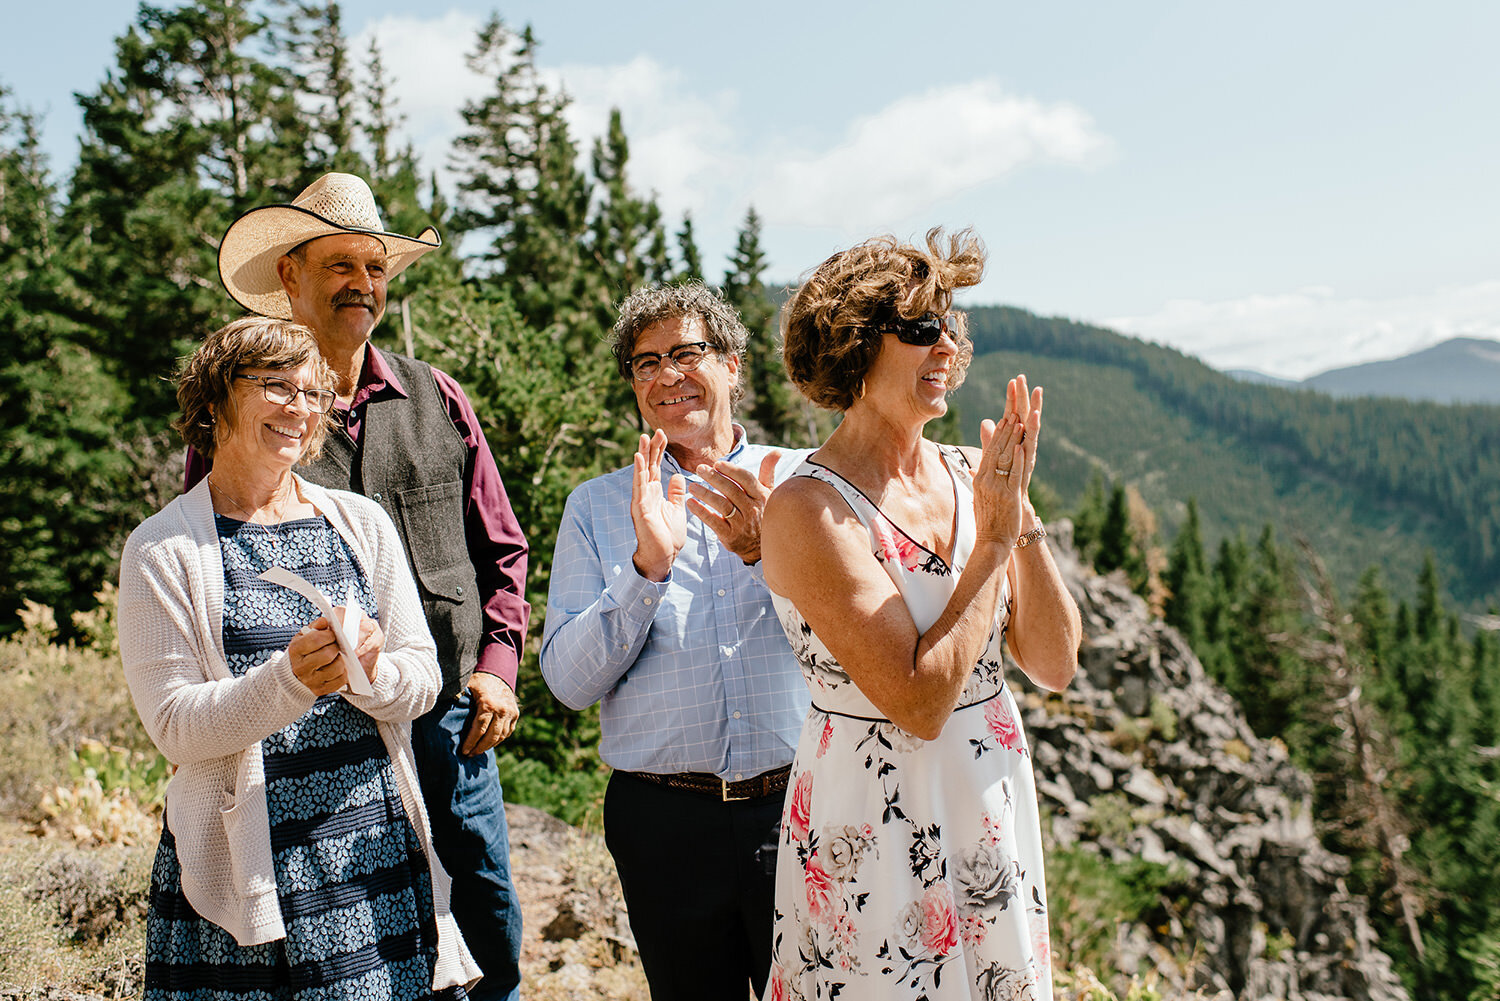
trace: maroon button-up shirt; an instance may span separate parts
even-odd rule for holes
[[[459,384],[445,373],[433,367],[434,377],[452,420],[471,453],[465,469],[466,492],[465,519],[466,540],[482,598],[486,628],[479,645],[476,670],[501,677],[514,691],[531,607],[523,595],[529,550],[509,502],[497,467],[475,411]],[[333,417],[342,420],[356,446],[360,445],[365,403],[373,399],[406,398],[408,394],[378,352],[367,348],[358,383],[349,407],[339,400]],[[184,490],[196,485],[212,469],[212,461],[188,449]]]

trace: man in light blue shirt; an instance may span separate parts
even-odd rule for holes
[[[619,871],[632,927],[654,1000],[723,998],[738,1001],[765,988],[770,959],[776,835],[790,766],[810,697],[775,615],[759,564],[760,514],[772,487],[805,457],[748,442],[730,415],[742,392],[739,376],[748,331],[721,296],[698,283],[641,289],[621,303],[613,350],[652,435],[643,435],[632,466],[585,482],[570,496],[556,542],[540,665],[552,693],[575,710],[601,701],[601,756],[614,770],[603,807],[606,840]]]

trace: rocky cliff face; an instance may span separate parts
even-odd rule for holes
[[[1057,846],[1088,846],[1113,863],[1143,860],[1165,866],[1173,875],[1173,896],[1186,905],[1170,909],[1165,923],[1157,927],[1121,926],[1115,937],[1116,964],[1120,970],[1152,970],[1175,987],[1246,999],[1404,1001],[1408,998],[1365,917],[1368,904],[1345,889],[1346,860],[1321,848],[1311,814],[1309,778],[1292,765],[1282,744],[1255,736],[1235,701],[1210,678],[1176,631],[1149,616],[1145,603],[1118,577],[1101,577],[1079,564],[1071,548],[1068,528],[1062,524],[1052,547],[1085,621],[1079,674],[1066,692],[1045,697],[1020,682],[1040,790]]]

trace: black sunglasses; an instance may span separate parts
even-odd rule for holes
[[[953,311],[944,313],[928,313],[919,318],[908,320],[899,317],[880,328],[881,332],[893,333],[903,343],[916,346],[931,346],[937,343],[943,334],[947,333],[956,340],[958,335],[958,317]]]

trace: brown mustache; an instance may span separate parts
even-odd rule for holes
[[[368,308],[371,312],[375,312],[377,306],[375,297],[371,294],[358,292],[357,290],[346,289],[335,293],[331,299],[331,304],[336,307],[348,305],[360,305]]]

